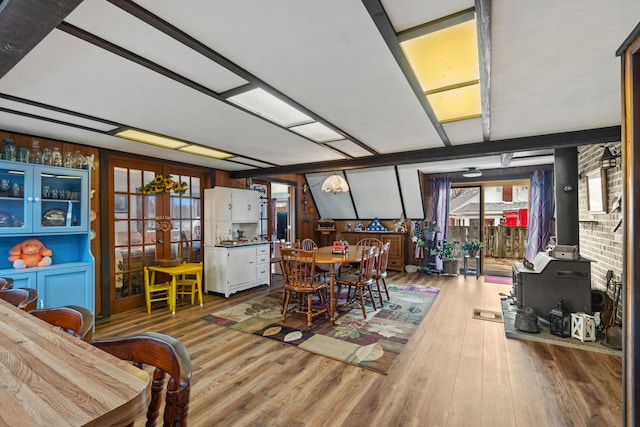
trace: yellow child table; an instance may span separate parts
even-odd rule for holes
[[[195,293],[197,293],[200,306],[203,306],[202,285],[202,272],[203,270],[202,263],[185,263],[175,266],[149,266],[148,269],[151,273],[148,283],[152,285],[156,284],[155,279],[155,274],[156,272],[168,274],[171,279],[170,284],[169,307],[172,313],[175,315],[176,301],[178,290],[178,284],[181,282],[192,282],[195,286]],[[190,275],[194,275],[196,279],[185,279],[184,277]],[[193,302],[193,294],[192,296],[192,304]]]

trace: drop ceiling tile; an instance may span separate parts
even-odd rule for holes
[[[48,118],[79,125],[106,132],[116,129],[114,125],[87,119],[73,115],[60,112],[23,103],[0,98],[0,107]]]
[[[67,17],[65,21],[154,62],[218,93],[246,84],[247,81],[213,61],[110,3],[102,0],[85,0]]]

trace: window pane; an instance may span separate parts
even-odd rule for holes
[[[128,187],[127,173],[127,169],[115,167],[114,170],[114,191],[119,192],[126,192]]]
[[[139,189],[142,185],[142,171],[133,169],[131,169],[130,172],[130,183],[129,192],[134,193],[138,192]]]
[[[144,205],[144,218],[151,219],[155,219],[156,215],[156,196],[154,195],[147,195],[142,198]]]
[[[141,218],[143,217],[142,208],[142,195],[131,195],[130,198],[129,214],[131,218]]]
[[[200,198],[200,179],[196,177],[192,177],[191,180],[191,187],[190,185],[191,193],[190,191],[191,197],[197,198]]]

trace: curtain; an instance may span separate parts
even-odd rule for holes
[[[530,209],[528,223],[528,231],[525,258],[531,262],[536,254],[544,249],[549,242],[554,209],[553,171],[547,170],[539,170],[531,173],[530,184],[531,188],[530,193]]]
[[[440,230],[439,235],[439,239],[446,239],[448,232],[449,202],[450,198],[451,178],[436,178],[434,181],[432,197],[432,221],[439,226]],[[443,266],[441,258],[436,258],[436,269],[441,270]],[[438,234],[436,234],[436,240],[438,240]]]

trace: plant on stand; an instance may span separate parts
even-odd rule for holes
[[[466,251],[467,251],[468,255],[474,257],[478,254],[479,250],[483,247],[483,243],[479,241],[475,240],[467,240],[462,244],[461,248]]]
[[[424,235],[426,240],[433,241],[435,240],[436,233],[440,231],[440,228],[435,221],[425,221],[424,224]]]
[[[450,242],[446,240],[442,240],[438,242],[437,249],[437,255],[443,262],[443,273],[446,274],[459,275],[459,259],[462,254],[461,246],[459,241],[454,241]]]

